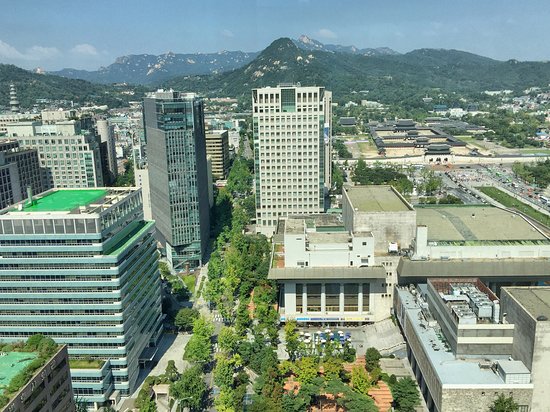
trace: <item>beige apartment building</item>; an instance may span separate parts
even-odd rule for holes
[[[331,164],[330,159],[331,111],[332,93],[319,86],[303,87],[299,85],[280,85],[252,90],[254,147],[256,185],[255,189],[256,205],[257,231],[269,236],[273,235],[279,218],[294,214],[311,214],[323,212],[325,208],[325,194],[330,186]]]

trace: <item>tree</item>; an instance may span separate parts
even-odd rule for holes
[[[204,378],[200,366],[194,366],[183,371],[179,379],[170,385],[170,396],[179,401],[181,406],[190,408],[193,411],[197,411],[202,410],[202,406],[205,395],[207,392],[207,388],[204,382]]]
[[[237,334],[234,327],[227,327],[223,326],[218,335],[218,344],[221,350],[227,353],[235,352],[237,348],[240,341],[240,337]]]
[[[169,360],[165,370],[165,375],[164,373],[165,378],[171,382],[177,381],[179,377],[179,373],[174,360]]]
[[[195,321],[199,316],[199,310],[192,308],[181,308],[178,312],[175,318],[174,323],[176,327],[181,330],[191,330]]]
[[[361,366],[353,366],[351,374],[351,385],[354,391],[361,393],[366,395],[371,386],[370,383],[370,379],[366,369]]]
[[[217,386],[221,388],[232,388],[234,383],[234,376],[237,370],[242,367],[242,360],[239,354],[235,354],[234,356],[228,357],[221,353],[216,356],[216,366],[214,370],[214,381]]]
[[[210,360],[211,346],[211,338],[214,328],[212,323],[202,316],[201,316],[195,320],[193,326],[193,334],[190,339],[185,348],[184,359],[186,359],[197,362],[206,362]]]
[[[397,411],[402,412],[414,412],[416,406],[420,404],[420,399],[417,387],[415,381],[409,377],[406,377],[399,380],[391,387],[391,391],[394,398],[395,406]]]
[[[334,357],[330,357],[323,361],[323,374],[327,380],[336,380],[340,379],[343,373],[343,369],[342,360],[338,358]]]
[[[359,159],[356,164],[354,171],[352,180],[357,183],[362,184],[360,185],[365,185],[369,183],[368,170],[366,163],[363,159]]]
[[[158,409],[157,408],[156,403],[154,399],[149,398],[143,402],[141,407],[139,409],[140,412],[157,412]]]
[[[305,384],[312,382],[314,378],[318,376],[318,365],[314,358],[310,357],[304,357],[296,362],[296,371],[297,379],[300,383]]]
[[[379,359],[380,361],[381,356],[380,352],[375,348],[371,347],[367,349],[365,356],[365,362],[366,370],[371,371],[375,368],[379,368],[380,366]]]
[[[296,359],[297,352],[299,347],[299,336],[297,332],[297,325],[296,321],[291,320],[286,323],[284,327],[286,348],[290,360],[293,361]]]
[[[506,396],[502,393],[500,393],[493,403],[490,408],[490,412],[515,412],[519,410],[519,406],[514,400],[512,396]]]

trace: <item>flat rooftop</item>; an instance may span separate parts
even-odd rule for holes
[[[47,194],[45,196],[34,199],[32,205],[28,203],[28,201],[23,204],[23,211],[27,212],[62,211],[69,211],[77,207],[86,206],[101,199],[107,194],[107,190],[101,189],[65,190],[61,189]]]
[[[428,242],[455,241],[459,242],[466,241],[493,241],[501,243],[505,241],[545,241],[549,240],[519,215],[491,206],[466,206],[439,206],[417,207],[417,225],[428,226]]]
[[[452,351],[445,346],[440,333],[436,331],[434,327],[430,327],[424,317],[419,303],[407,288],[402,287],[397,289],[398,296],[401,301],[411,323],[414,332],[423,348],[423,350],[439,379],[443,385],[498,385],[499,387],[510,388],[518,386],[525,387],[525,385],[506,384],[498,374],[489,369],[483,369],[478,365],[482,363],[508,360],[508,356],[501,356],[487,355],[482,357],[468,358],[456,358]]]
[[[389,185],[369,185],[367,186],[352,186],[344,188],[349,198],[354,209],[361,212],[399,212],[412,210],[412,207],[405,202]]]
[[[22,370],[31,362],[35,359],[37,355],[31,352],[2,352],[0,355],[0,388],[6,387],[14,376],[16,375]]]
[[[0,215],[30,215],[36,213],[47,213],[84,214],[99,213],[109,208],[133,192],[140,189],[128,187],[129,188],[104,188],[82,189],[53,189],[38,195],[33,196],[32,205],[27,198],[0,211]]]
[[[526,311],[530,313],[535,319],[540,316],[545,316],[550,320],[550,287],[542,286],[535,287],[505,287],[506,291],[524,307]]]

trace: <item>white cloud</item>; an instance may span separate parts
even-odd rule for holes
[[[231,31],[227,29],[223,29],[221,32],[221,35],[224,37],[228,38],[232,38],[234,37],[234,33]]]
[[[73,47],[70,51],[73,53],[88,56],[98,56],[99,54],[98,50],[92,45],[90,44],[84,43],[82,44],[78,44]]]
[[[35,45],[29,48],[22,52],[18,50],[14,47],[4,41],[0,40],[0,58],[11,60],[17,60],[34,61],[52,58],[58,56],[60,52],[57,48],[53,47],[47,47]]]
[[[324,28],[318,30],[317,35],[319,37],[327,39],[335,39],[338,37],[336,33],[328,29]]]

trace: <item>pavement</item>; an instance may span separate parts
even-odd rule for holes
[[[387,355],[405,346],[405,342],[403,337],[400,332],[399,328],[395,325],[391,319],[386,319],[386,320],[362,327],[361,331],[364,333],[364,340],[363,347],[358,349],[357,355],[361,355],[365,353],[367,348],[374,347],[378,349],[382,355]]]

